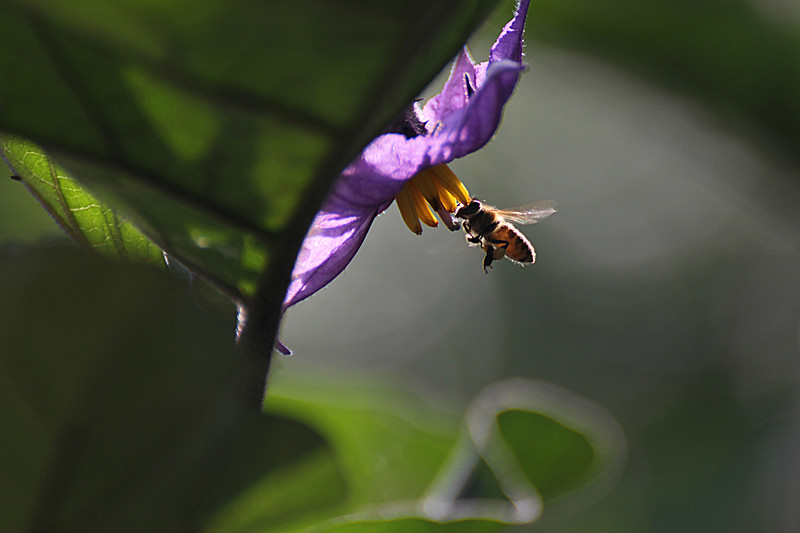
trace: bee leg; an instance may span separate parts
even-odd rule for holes
[[[467,242],[473,244],[480,244],[481,242],[481,238],[477,236],[472,236],[471,234],[467,234],[466,237]]]
[[[486,246],[486,254],[483,261],[483,267],[485,274],[489,274],[487,268],[489,269],[493,268],[491,265],[494,259],[493,255],[494,249],[490,246]]]

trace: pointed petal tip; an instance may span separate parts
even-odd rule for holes
[[[492,47],[490,53],[490,61],[494,61],[502,59],[510,59],[518,62],[522,61],[523,33],[530,0],[521,0],[517,6],[514,16],[503,29],[499,37]]]
[[[274,349],[280,353],[285,356],[290,356],[292,355],[292,351],[278,340],[276,338],[275,342]]]

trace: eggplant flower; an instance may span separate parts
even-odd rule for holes
[[[414,103],[387,132],[375,138],[341,174],[324,204],[314,219],[298,256],[283,305],[284,310],[320,290],[344,270],[360,247],[375,217],[396,200],[404,221],[413,232],[421,234],[420,220],[430,226],[437,226],[434,211],[450,229],[459,229],[451,216],[458,203],[468,203],[469,196],[466,189],[445,164],[483,147],[494,134],[500,122],[504,105],[511,95],[522,70],[523,29],[529,0],[521,0],[514,17],[504,28],[491,49],[488,61],[476,65],[465,47],[457,57],[441,93],[433,97],[422,107]]]

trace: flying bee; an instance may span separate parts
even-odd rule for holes
[[[467,241],[473,245],[480,245],[485,253],[483,264],[484,272],[488,273],[487,268],[491,268],[492,262],[505,257],[516,263],[534,263],[536,256],[534,248],[528,240],[512,223],[525,224],[532,224],[556,212],[555,203],[550,201],[539,201],[508,209],[498,209],[480,202],[477,198],[473,198],[469,204],[459,206],[454,213],[455,217],[464,219],[463,225]]]

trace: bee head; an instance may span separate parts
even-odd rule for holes
[[[468,219],[476,215],[481,209],[481,202],[474,197],[468,204],[460,206],[455,212],[454,215],[458,218]]]

